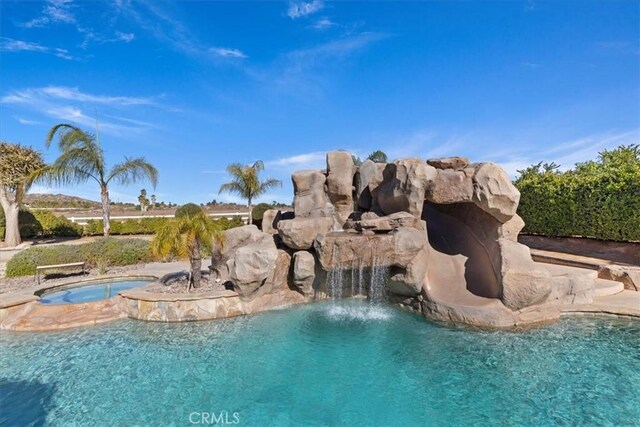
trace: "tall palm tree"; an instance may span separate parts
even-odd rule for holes
[[[252,165],[242,165],[238,163],[231,164],[227,167],[227,171],[232,177],[232,181],[224,184],[220,187],[219,193],[226,192],[237,194],[248,202],[249,216],[249,224],[252,224],[252,203],[254,199],[264,194],[270,189],[277,187],[282,187],[282,181],[271,178],[261,181],[259,175],[264,169],[264,164],[260,159]]]
[[[107,170],[103,151],[96,136],[70,124],[62,124],[54,125],[48,133],[45,147],[49,148],[56,134],[59,138],[58,147],[61,153],[54,163],[43,169],[39,174],[37,179],[52,184],[63,185],[83,183],[94,179],[100,187],[103,216],[103,227],[104,235],[108,237],[110,230],[110,213],[109,184],[116,182],[123,186],[146,180],[150,181],[155,189],[158,177],[158,170],[142,157],[134,158],[125,157],[125,161]]]
[[[221,229],[216,222],[209,217],[202,211],[194,213],[187,212],[182,216],[169,220],[156,234],[151,244],[151,250],[156,256],[165,257],[169,255],[176,255],[182,257],[188,257],[190,262],[191,277],[190,284],[195,288],[200,287],[202,258],[202,249],[206,247],[212,249],[214,242],[223,243],[223,235]]]

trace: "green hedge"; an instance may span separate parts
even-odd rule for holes
[[[521,171],[520,175],[514,183],[521,193],[518,213],[525,221],[525,232],[550,236],[579,236],[620,241],[640,241],[640,148],[635,144],[600,153],[598,160],[577,164],[573,170],[560,172],[555,164],[538,164]]]
[[[89,243],[78,245],[59,245],[43,247],[35,246],[18,253],[9,260],[6,267],[6,277],[15,277],[35,274],[36,265],[46,265],[86,261],[91,266],[119,266],[150,262],[155,260],[150,251],[148,241],[140,239],[126,239],[104,238]]]
[[[58,216],[49,211],[33,211],[22,209],[19,212],[19,230],[22,238],[27,238],[53,236],[61,236],[66,237],[81,236],[83,232],[83,227],[74,223],[63,216]],[[4,239],[5,225],[4,211],[0,209],[0,237]]]
[[[113,235],[126,235],[155,234],[170,218],[158,217],[160,218],[151,218],[133,219],[122,221],[110,221],[111,228],[110,233]],[[90,220],[84,228],[84,235],[103,235],[103,220]],[[216,220],[220,225],[223,230],[243,225],[243,220],[239,217],[235,217],[231,221],[224,217]]]

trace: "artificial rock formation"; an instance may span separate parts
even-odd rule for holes
[[[520,195],[504,171],[494,163],[471,164],[466,158],[455,157],[425,161],[415,158],[397,160],[391,163],[375,163],[369,160],[356,167],[349,152],[328,152],[326,170],[308,170],[294,173],[294,216],[287,218],[277,211],[265,213],[262,233],[255,229],[230,230],[227,244],[218,263],[226,268],[226,276],[243,297],[254,298],[284,284],[306,298],[341,297],[358,293],[379,294],[381,285],[388,300],[432,318],[486,326],[508,327],[558,318],[558,304],[578,304],[588,302],[593,296],[593,279],[587,276],[552,276],[533,262],[528,248],[516,242],[524,223],[516,213]],[[277,234],[278,250],[273,235],[277,229]]]

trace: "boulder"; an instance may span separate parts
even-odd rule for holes
[[[473,179],[474,190],[473,201],[479,207],[502,223],[506,222],[515,215],[520,197],[520,193],[512,183],[509,177],[501,167],[493,163],[486,162],[475,165],[475,173]]]
[[[473,169],[462,170],[444,169],[438,171],[433,183],[427,188],[426,195],[426,200],[439,204],[447,204],[468,202],[472,201],[474,192],[473,179]]]
[[[316,237],[327,233],[333,229],[333,218],[296,218],[289,220],[282,220],[277,223],[278,233],[284,244],[290,248],[298,250],[307,250],[311,248]]]
[[[359,166],[356,176],[356,199],[358,206],[362,209],[368,210],[372,208],[372,194],[383,180],[383,172],[386,165],[385,163],[376,163],[367,159]]]
[[[510,240],[517,242],[518,236],[523,228],[525,224],[524,220],[520,216],[516,214],[513,217],[503,224],[498,227],[498,236],[505,239]]]
[[[212,260],[212,269],[218,271],[218,277],[224,280],[230,280],[241,297],[250,297],[263,285],[268,276],[275,266],[278,252],[272,235],[261,232],[254,224],[230,229],[224,232],[225,243],[221,249],[213,251]]]
[[[598,273],[598,277],[602,279],[618,281],[623,283],[625,289],[635,291],[640,291],[640,267],[623,266],[615,265],[604,265],[599,268]]]
[[[354,191],[353,186],[355,168],[351,154],[345,151],[334,151],[328,153],[326,158],[327,166],[327,176],[326,180],[327,186],[327,193],[330,201],[335,207],[337,216],[341,224],[345,222],[354,209],[353,194]]]
[[[440,158],[427,160],[427,164],[431,165],[437,169],[462,169],[466,168],[469,164],[469,160],[465,157],[446,157],[444,158]]]
[[[296,171],[292,176],[294,190],[294,207],[295,217],[300,218],[310,218],[333,217],[336,210],[328,198],[325,191],[326,177],[322,172],[313,170]]]
[[[551,280],[553,284],[548,299],[551,302],[556,302],[560,304],[591,304],[593,301],[595,282],[593,278],[587,273],[571,273],[553,276]]]
[[[314,293],[313,284],[316,276],[315,269],[315,259],[312,253],[305,251],[299,251],[294,253],[293,258],[293,283],[299,290],[303,294],[307,296],[312,296]]]
[[[420,229],[424,227],[423,221],[406,212],[398,212],[387,216],[379,217],[368,219],[371,215],[363,215],[363,219],[359,221],[354,221],[354,229],[360,232],[366,230],[370,230],[377,233],[390,232],[396,230],[401,227],[411,227]]]
[[[399,211],[409,212],[417,218],[421,217],[427,187],[432,183],[437,174],[437,170],[433,167],[416,158],[411,158],[396,161],[387,165],[384,170],[383,177],[383,182],[379,185],[375,199],[376,202],[383,214],[388,215]]]
[[[285,219],[289,219],[293,218],[293,212],[289,211],[283,211],[276,209],[270,209],[263,212],[262,227],[262,231],[268,234],[277,234],[277,224],[280,220]]]
[[[270,272],[266,279],[264,285],[257,291],[261,295],[268,293],[277,292],[281,290],[288,290],[292,284],[292,278],[290,272],[291,268],[292,256],[287,251],[278,249],[274,268]]]
[[[516,242],[505,239],[499,239],[501,263],[502,301],[506,306],[513,310],[518,310],[545,301],[551,292],[551,275],[547,270],[536,265],[531,258],[529,248]]]

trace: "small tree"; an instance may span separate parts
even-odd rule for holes
[[[212,249],[214,242],[222,244],[223,238],[221,227],[201,210],[194,213],[189,212],[168,221],[156,234],[151,244],[151,250],[156,256],[165,257],[171,255],[176,255],[180,257],[188,257],[190,262],[191,278],[189,284],[196,288],[200,287],[202,262],[202,248]]]
[[[264,164],[260,159],[250,166],[246,165],[244,166],[238,163],[230,164],[227,168],[227,172],[231,175],[232,181],[224,184],[220,187],[219,194],[223,192],[235,193],[247,201],[249,213],[249,224],[252,224],[252,203],[254,199],[266,193],[269,189],[282,186],[282,181],[271,178],[261,182],[259,175],[264,169]]]
[[[140,205],[141,211],[143,213],[147,211],[149,206],[149,199],[145,196],[147,196],[147,192],[146,189],[141,189],[140,195],[138,197],[138,201]]]
[[[21,238],[19,230],[19,210],[25,194],[33,180],[34,174],[45,166],[40,154],[32,148],[6,142],[0,142],[0,202],[5,215],[6,228],[4,241],[6,246],[13,247],[21,244]]]
[[[150,198],[151,204],[150,208],[154,209],[156,206],[157,199],[155,194],[152,194]]]
[[[114,166],[111,170],[107,170],[103,150],[95,136],[69,124],[58,124],[49,131],[46,142],[47,149],[57,134],[59,138],[58,148],[62,152],[53,164],[44,168],[39,174],[37,178],[51,184],[63,185],[84,183],[93,179],[100,187],[103,216],[103,234],[108,237],[110,230],[110,210],[109,185],[113,182],[117,182],[122,185],[132,184],[147,179],[155,187],[157,183],[158,175],[157,169],[142,157],[136,158],[125,158],[124,162]]]
[[[380,150],[377,150],[373,152],[366,158],[376,163],[387,163],[388,161],[388,157],[386,153]]]

